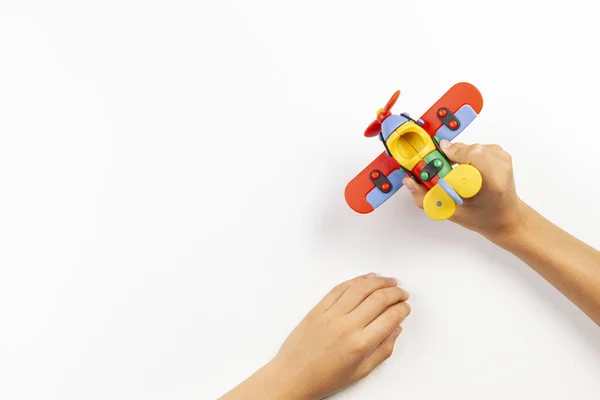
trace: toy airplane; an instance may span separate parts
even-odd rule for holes
[[[385,202],[403,186],[402,179],[408,176],[429,189],[424,198],[423,209],[429,217],[436,220],[445,220],[453,216],[458,206],[463,204],[463,199],[475,196],[481,190],[482,180],[480,172],[472,165],[459,165],[454,168],[439,146],[439,142],[443,139],[450,141],[457,137],[478,116],[483,106],[483,99],[478,89],[471,84],[462,82],[452,86],[419,120],[414,120],[406,113],[392,115],[391,110],[400,95],[400,91],[395,92],[384,108],[377,111],[377,118],[368,127],[364,133],[366,137],[378,136],[386,151],[382,153],[352,180],[348,184],[345,190],[345,198],[349,206],[358,213],[366,214],[371,212]]]

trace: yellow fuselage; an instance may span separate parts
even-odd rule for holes
[[[412,171],[419,161],[423,160],[428,154],[436,150],[436,147],[430,135],[419,125],[412,121],[407,121],[396,129],[386,140],[386,145],[394,159],[402,166],[410,171]]]

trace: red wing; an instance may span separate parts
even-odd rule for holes
[[[400,170],[400,166],[394,159],[383,152],[354,178],[347,185],[345,191],[345,197],[346,201],[351,208],[357,212],[364,214],[369,213],[379,206],[389,198],[402,187],[402,179],[407,175]]]
[[[462,109],[467,112],[467,118],[461,118],[465,121],[461,121],[460,113],[456,118],[465,125],[458,129],[461,131],[473,120],[475,116],[479,114],[483,106],[483,99],[479,90],[474,86],[465,82],[457,83],[447,91],[430,109],[425,112],[421,118],[424,122],[423,127],[433,138],[443,124],[442,120],[438,115],[439,109],[446,109],[452,114],[457,114]],[[471,107],[463,108],[466,105]],[[456,136],[458,132],[454,135],[448,136]]]

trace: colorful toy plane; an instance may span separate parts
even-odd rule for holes
[[[462,82],[452,86],[419,120],[414,120],[406,113],[392,115],[391,110],[400,95],[400,91],[395,92],[384,108],[377,111],[377,117],[368,127],[364,133],[366,137],[378,136],[385,149],[382,153],[352,180],[348,184],[345,191],[345,198],[349,206],[358,213],[366,214],[371,212],[385,202],[403,186],[402,179],[408,176],[429,189],[424,198],[423,208],[426,214],[434,220],[448,220],[455,212],[458,205],[463,205],[463,199],[475,196],[481,190],[482,180],[480,172],[471,165],[459,165],[454,168],[438,144],[443,139],[450,141],[457,137],[479,114],[483,106],[483,99],[478,89],[469,83]]]

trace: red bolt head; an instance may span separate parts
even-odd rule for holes
[[[378,179],[380,177],[380,173],[377,171],[372,171],[371,174],[371,178],[374,179]]]
[[[443,109],[438,110],[438,113],[437,113],[440,118],[444,118],[447,114],[447,111]]]
[[[384,182],[381,186],[382,190],[387,191],[390,189],[390,184],[386,182]]]
[[[449,127],[452,129],[456,129],[458,126],[458,122],[454,120],[453,120],[449,122]]]

